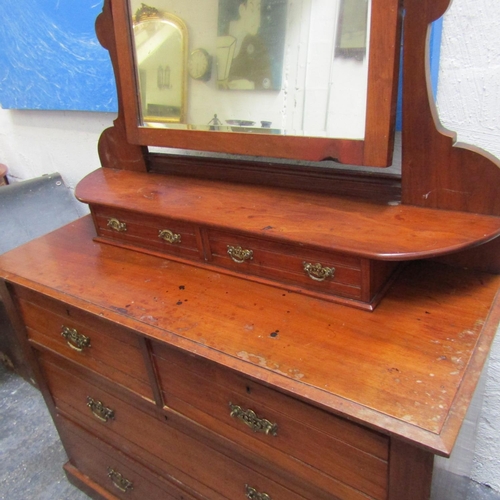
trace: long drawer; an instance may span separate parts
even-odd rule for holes
[[[253,492],[268,495],[273,500],[317,500],[315,493],[306,496],[294,492],[274,479],[273,465],[269,463],[268,474],[263,474],[254,469],[244,450],[236,451],[234,459],[193,437],[194,433],[190,429],[194,427],[183,417],[171,412],[166,419],[161,415],[155,415],[117,397],[106,390],[90,383],[71,371],[71,365],[45,352],[39,352],[39,359],[52,396],[59,412],[99,436],[101,440],[129,455],[169,480],[182,486],[194,495],[212,500],[226,499],[233,500],[249,498],[268,498],[263,496],[247,496]],[[333,497],[323,497],[329,500]]]
[[[153,400],[153,394],[140,344],[140,337],[126,329],[66,304],[23,288],[16,288],[18,304],[26,326],[29,341],[34,344],[51,350],[70,360],[95,372],[131,391],[149,400]]]
[[[342,498],[386,498],[387,488],[389,443],[388,438],[343,419],[339,418],[247,379],[231,371],[159,343],[153,343],[152,347],[165,405],[189,417],[210,429],[256,452],[283,462],[283,456],[296,458],[296,463],[287,462],[293,469],[293,473],[306,480],[312,478],[327,491]],[[300,468],[299,463],[308,465]]]
[[[201,497],[194,496],[152,472],[130,457],[96,437],[78,425],[58,415],[57,419],[58,429],[71,463],[82,474],[89,477],[92,483],[96,483],[117,498],[136,500],[154,499],[163,500],[195,500]]]

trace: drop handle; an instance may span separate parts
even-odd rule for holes
[[[175,233],[172,231],[168,229],[161,229],[163,230],[159,230],[159,232],[158,237],[163,240],[171,244],[180,244],[181,242],[181,234]]]
[[[112,467],[108,467],[108,476],[116,487],[122,492],[125,493],[133,489],[133,483],[127,479],[119,472],[115,470]]]
[[[250,500],[272,500],[272,498],[266,493],[260,492],[247,484],[245,486],[245,496]]]
[[[105,406],[101,401],[93,399],[92,397],[88,396],[87,399],[87,407],[89,407],[92,413],[96,418],[102,422],[107,422],[115,418],[115,412],[110,408]]]
[[[115,218],[109,218],[107,222],[107,227],[115,231],[120,232],[126,232],[127,230],[127,224],[124,222],[122,222]]]
[[[314,264],[306,262],[303,262],[303,268],[307,275],[313,280],[321,282],[327,280],[325,279],[333,278],[335,274],[335,268],[331,267],[324,266],[319,263]]]
[[[79,333],[77,330],[63,325],[62,328],[61,334],[66,340],[69,347],[77,352],[81,352],[85,349],[91,347],[90,338],[84,335]]]
[[[227,245],[227,253],[235,263],[241,264],[249,260],[253,260],[253,250],[248,249],[244,249],[240,246]]]
[[[250,409],[244,410],[241,406],[230,403],[229,402],[230,416],[239,420],[250,428],[255,432],[263,433],[275,437],[277,436],[278,428],[277,423],[273,423],[266,419],[258,417],[254,411]]]

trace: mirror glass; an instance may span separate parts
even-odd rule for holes
[[[187,32],[186,27],[182,20],[173,15],[142,4],[139,8],[134,11],[133,22],[133,36],[140,101],[139,106],[142,123],[184,123],[186,116],[186,72]]]
[[[140,91],[140,127],[165,128],[354,139],[365,139],[368,78],[371,0],[151,0],[145,5],[139,0],[130,0],[129,10],[133,32],[137,78]],[[184,52],[187,48],[187,62],[185,66]]]

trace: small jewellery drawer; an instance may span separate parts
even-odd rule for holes
[[[33,344],[47,348],[119,384],[127,389],[148,399],[154,400],[138,336],[121,327],[63,303],[23,288],[16,288],[18,302],[27,330],[28,338]]]
[[[360,258],[329,252],[322,252],[309,249],[305,249],[298,245],[288,245],[275,242],[246,237],[213,230],[208,233],[210,249],[211,263],[236,271],[307,288],[318,293],[330,293],[354,299],[361,299],[361,262]]]
[[[155,474],[118,450],[100,440],[77,425],[59,416],[57,419],[59,432],[63,441],[71,463],[80,473],[86,476],[117,498],[143,500],[147,499],[170,500],[194,500],[198,498],[189,494]],[[71,467],[65,466],[66,472],[71,476]]]
[[[93,206],[92,209],[98,236],[126,245],[138,246],[154,252],[164,253],[188,259],[203,260],[203,254],[200,250],[201,246],[199,232],[193,225],[169,219],[131,212],[124,210],[100,206]]]
[[[303,475],[304,480],[312,480],[312,471],[316,470],[315,484],[321,484],[326,491],[342,498],[386,498],[388,467],[388,441],[386,437],[277,392],[209,362],[154,342],[152,347],[165,405],[183,414],[216,432],[268,458],[282,456],[292,457],[309,467],[295,467],[294,474]]]
[[[49,354],[40,352],[39,359],[59,414],[79,423],[109,445],[133,455],[135,459],[165,477],[173,478],[177,484],[183,484],[187,490],[200,492],[202,498],[235,500],[249,498],[269,498],[264,496],[245,496],[248,490],[267,494],[271,500],[315,500],[313,496],[305,497],[295,493],[266,476],[252,469],[244,450],[232,454],[240,456],[244,464],[231,458],[194,438],[194,434],[201,432],[196,424],[173,412],[169,412],[166,419],[162,416],[155,416],[131,405],[112,394],[84,380],[67,370],[65,364],[57,365]],[[274,475],[270,465],[269,476]],[[134,477],[129,473],[132,483]],[[151,496],[146,498],[164,498]],[[70,453],[70,461],[74,461]]]
[[[97,233],[96,241],[116,245],[175,260],[188,261],[194,265],[232,274],[236,273],[250,280],[265,282],[292,291],[314,296],[364,309],[372,310],[377,305],[398,263],[370,259],[337,251],[332,241],[331,251],[326,247],[313,247],[306,241],[285,241],[275,236],[259,235],[255,237],[246,233],[232,232],[224,228],[207,226],[153,215],[100,205],[90,205]]]

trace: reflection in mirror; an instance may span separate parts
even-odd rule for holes
[[[172,123],[185,121],[186,97],[186,62],[187,30],[182,20],[171,14],[160,12],[156,9],[143,4],[135,11],[133,22],[135,57],[140,98],[140,109],[143,123]]]
[[[163,20],[135,19],[134,32],[143,114],[142,126],[198,130],[227,131],[352,139],[365,139],[369,52],[369,24],[371,0],[148,0],[149,9],[137,0],[130,0],[130,13],[152,10]],[[169,82],[182,80],[178,71],[182,64],[182,43],[187,44],[188,37],[178,28],[175,44],[171,38],[157,46],[158,50],[144,62],[141,47],[151,43],[153,29],[147,29],[150,24],[157,30],[173,16],[182,19],[189,33],[188,90],[189,102],[184,119],[182,111],[174,111],[188,101],[177,93],[177,100],[165,100],[168,93],[175,93],[168,86]],[[170,119],[174,112],[177,120]]]

